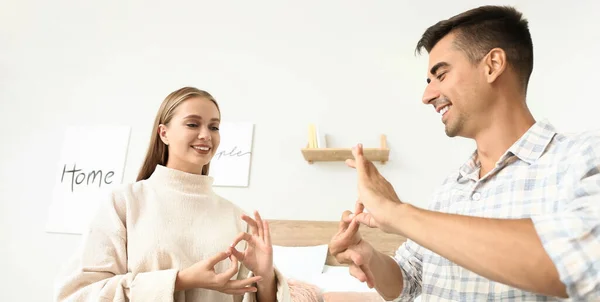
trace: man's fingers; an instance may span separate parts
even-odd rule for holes
[[[341,264],[351,264],[353,263],[351,258],[350,255],[351,250],[345,250],[344,252],[338,253],[335,257],[337,261]]]
[[[355,210],[354,215],[359,215],[357,214],[363,213],[364,207],[364,205],[359,201],[357,201],[355,205]]]
[[[352,250],[348,250],[350,259],[351,259],[353,263],[359,266],[363,265],[364,263],[364,257],[358,253]]]
[[[353,159],[349,159],[345,160],[345,164],[349,167],[352,168],[356,168],[356,161]]]
[[[373,288],[375,286],[374,281],[374,276],[370,268],[365,265],[363,265],[359,268],[365,273],[366,279],[367,284],[369,288]]]
[[[358,200],[355,204],[355,212],[353,212],[345,211],[342,216],[342,221],[346,223],[346,226],[350,223],[355,215],[362,213],[364,209],[364,205],[359,201]]]
[[[353,214],[348,210],[347,210],[342,213],[342,219],[340,220],[339,227],[339,231],[345,231],[348,227],[351,220],[350,215],[351,214]]]
[[[353,236],[355,236],[359,229],[360,223],[354,220],[352,220],[348,226],[348,227],[336,234],[335,244],[329,246],[330,252],[333,255],[335,255],[343,250],[347,249],[349,245],[352,241]]]
[[[357,266],[353,264],[352,263],[349,267],[349,271],[351,275],[360,281],[363,282],[367,281],[367,277],[365,273]]]
[[[258,227],[256,221],[254,220],[250,217],[244,214],[243,214],[241,218],[247,223],[250,229],[251,234],[254,235],[258,235]]]
[[[363,256],[360,255],[360,254],[353,250],[349,249],[348,249],[341,253],[340,253],[336,256],[336,260],[342,264],[354,264],[359,266],[364,264],[363,261],[364,261]]]
[[[350,274],[362,282],[366,282],[369,288],[373,288],[374,286],[374,276],[371,270],[365,265],[359,265],[354,262],[349,265],[350,270]],[[356,256],[350,256],[352,257],[350,258],[354,257]]]
[[[363,224],[371,228],[376,228],[378,227],[376,222],[373,217],[370,213],[362,213],[355,216],[354,215],[354,220],[360,222],[358,223]]]
[[[377,169],[373,163],[369,160],[364,157],[363,148],[362,144],[356,144],[358,145],[352,148],[353,160],[347,160],[346,163],[349,166],[356,169],[359,173],[359,175],[365,176],[369,175],[370,176],[374,173],[378,174]]]
[[[355,165],[357,169],[361,169],[364,164],[363,149],[362,144],[358,143],[355,147],[352,148],[352,153],[355,161]]]
[[[360,224],[356,219],[353,219],[350,223],[347,229],[346,229],[344,233],[344,237],[349,240],[352,236],[354,236],[357,231],[358,231]]]
[[[235,247],[240,241],[244,240],[249,243],[254,243],[254,237],[251,235],[245,232],[242,232],[236,236],[232,244],[231,243],[231,247]]]

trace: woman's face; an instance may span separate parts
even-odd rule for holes
[[[194,97],[184,101],[175,109],[174,114],[170,122],[166,125],[159,125],[159,133],[163,142],[168,145],[169,157],[167,161],[167,167],[190,173],[200,174],[203,166],[209,163],[218,147],[220,142],[219,126],[220,122],[220,113],[217,107],[211,100],[201,97]]]

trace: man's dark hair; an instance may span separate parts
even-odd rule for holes
[[[533,69],[533,46],[527,20],[523,18],[522,14],[514,8],[509,6],[482,6],[464,12],[448,19],[440,21],[426,30],[417,44],[416,52],[420,54],[423,48],[429,53],[436,44],[449,33],[456,33],[456,38],[454,42],[458,49],[464,51],[472,64],[478,63],[491,49],[498,47],[505,51],[508,63],[517,73],[524,89],[526,89]]]

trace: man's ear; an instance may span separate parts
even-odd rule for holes
[[[160,138],[166,146],[167,145],[168,145],[167,131],[167,127],[165,125],[161,124],[160,124],[157,130]]]
[[[506,70],[507,66],[506,54],[504,50],[500,48],[494,48],[487,54],[483,61],[486,73],[485,76],[488,83],[492,83]]]

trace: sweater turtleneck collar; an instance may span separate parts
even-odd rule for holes
[[[179,170],[166,167],[162,165],[157,165],[149,180],[159,185],[166,186],[180,192],[192,194],[204,194],[213,193],[212,186],[214,178],[210,176],[190,173]]]

